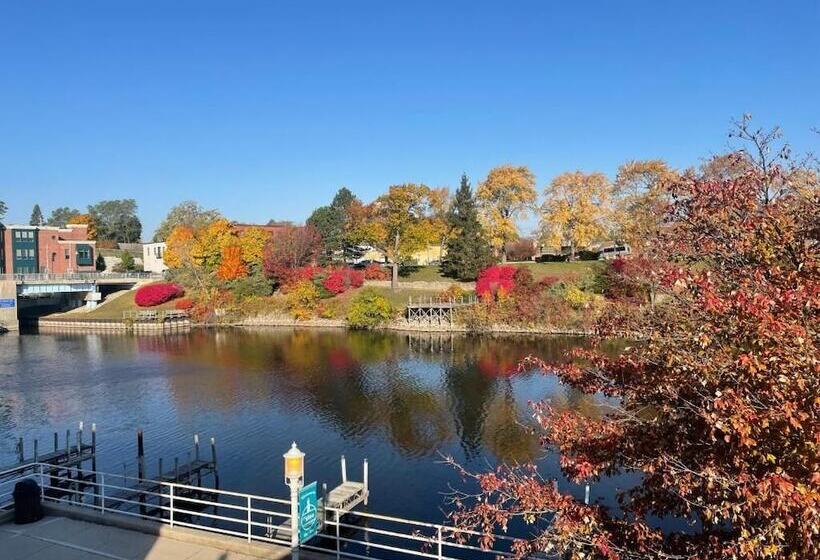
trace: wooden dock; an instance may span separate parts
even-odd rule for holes
[[[452,324],[455,310],[478,304],[478,299],[474,296],[469,297],[453,298],[439,298],[431,297],[414,299],[410,296],[407,306],[407,318],[408,322],[423,324]]]

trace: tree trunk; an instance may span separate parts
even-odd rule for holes
[[[398,290],[398,263],[393,262],[391,266],[391,290]]]
[[[570,261],[572,262],[576,260],[576,254],[575,247],[574,243],[570,243]]]
[[[501,248],[501,263],[504,264],[507,262],[507,253],[505,243]]]

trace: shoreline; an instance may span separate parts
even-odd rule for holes
[[[372,330],[377,332],[382,331],[440,334],[445,333],[480,335],[484,334],[493,335],[503,334],[520,335],[569,336],[592,336],[594,331],[580,329],[549,327],[527,327],[507,325],[494,325],[486,329],[474,330],[460,324],[448,325],[412,324],[404,320],[397,320]],[[229,323],[202,323],[186,322],[186,330],[197,328],[238,328],[252,330],[258,328],[297,328],[320,329],[337,329],[356,330],[349,327],[346,321],[339,319],[319,319],[297,320],[287,316],[262,316]],[[82,320],[73,320],[40,318],[27,324],[39,330],[50,331],[69,330],[73,332],[108,332],[112,333],[169,332],[178,332],[183,329],[175,328],[160,324],[148,324],[135,328],[127,328],[122,321]]]

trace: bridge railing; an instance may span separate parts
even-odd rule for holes
[[[73,273],[61,273],[57,274],[49,273],[3,274],[0,274],[0,280],[4,281],[27,282],[86,282],[103,280],[160,279],[164,276],[158,273],[140,272],[107,273],[93,272],[75,272]]]

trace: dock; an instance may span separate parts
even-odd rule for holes
[[[410,296],[407,306],[407,320],[412,323],[427,324],[452,324],[455,311],[460,308],[472,306],[478,304],[478,299],[474,296],[469,297],[451,298],[429,297],[426,298],[420,297],[415,300]]]

